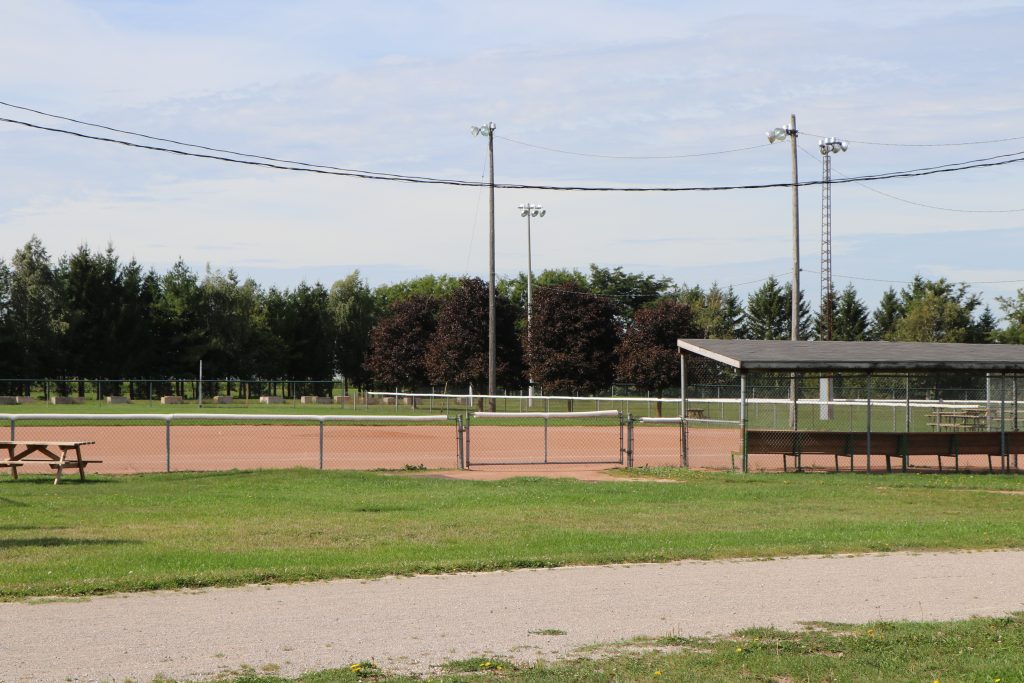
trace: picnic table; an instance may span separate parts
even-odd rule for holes
[[[953,431],[977,431],[984,430],[990,416],[988,409],[960,408],[938,408],[932,411],[928,426],[936,427],[936,431],[948,430]]]
[[[687,408],[686,413],[686,418],[701,419],[705,419],[705,410],[701,408]]]
[[[12,476],[16,481],[18,477],[18,468],[30,463],[43,463],[56,470],[54,484],[60,483],[64,469],[78,469],[81,481],[85,481],[85,469],[87,465],[102,462],[101,460],[87,460],[82,458],[80,447],[96,443],[92,441],[15,440],[14,440],[0,441],[0,450],[7,450],[7,458],[0,461],[0,468],[6,467],[11,469]]]

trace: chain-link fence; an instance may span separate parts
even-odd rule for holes
[[[912,374],[892,375],[860,374],[756,373],[747,376],[741,389],[739,376],[724,372],[707,362],[695,362],[688,378],[684,443],[691,455],[713,440],[707,430],[712,420],[745,421],[746,444],[735,450],[742,454],[740,468],[757,471],[800,469],[861,470],[898,469],[1017,471],[1019,459],[1019,379],[1016,375]],[[709,451],[724,451],[708,444]],[[694,459],[690,466],[700,466]]]
[[[327,469],[351,469],[454,468],[461,465],[461,418],[449,419],[445,416],[341,416],[145,414],[105,415],[44,414],[4,415],[0,425],[9,430],[10,440],[49,443],[64,441],[95,442],[82,447],[83,458],[103,461],[91,471],[116,474],[149,472],[304,467]]]
[[[566,465],[627,464],[629,445],[629,431],[626,418],[619,411],[608,411],[533,413],[477,412],[466,420],[465,463],[467,467],[494,465],[518,466],[527,465]]]

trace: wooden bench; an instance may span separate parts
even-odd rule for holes
[[[954,471],[959,471],[959,458],[955,443],[956,433],[911,432],[902,434],[902,442],[901,454],[903,471],[907,470],[910,458],[923,456],[936,457],[939,471],[943,471],[943,458],[952,458],[954,462]]]
[[[81,446],[94,444],[94,441],[60,441],[38,440],[9,440],[0,442],[0,449],[7,451],[7,458],[0,461],[0,467],[10,468],[13,479],[18,480],[18,468],[31,463],[42,463],[57,471],[53,484],[60,484],[64,469],[78,469],[81,481],[85,481],[85,469],[87,465],[102,462],[101,460],[88,460],[81,458]],[[39,457],[28,457],[35,454]],[[69,452],[73,457],[69,458]]]
[[[793,461],[794,471],[802,471],[802,454],[819,454],[832,455],[835,459],[835,467],[838,472],[840,457],[851,457],[851,468],[852,470],[851,438],[855,434],[844,432],[792,431],[790,430],[750,430],[747,434],[747,454],[782,454],[784,471],[789,472],[789,461]]]
[[[850,458],[850,471],[853,471],[853,460],[854,454],[862,454],[866,457],[881,456],[886,457],[886,472],[892,472],[892,459],[902,459],[902,434],[891,432],[871,432],[870,450],[867,441],[867,434],[863,432],[855,432],[850,434],[849,453],[845,456]],[[838,457],[836,470],[838,472]]]
[[[1024,440],[1024,433],[1018,432],[1005,432],[1005,452],[1004,452],[1002,436],[1000,432],[987,431],[985,432],[962,432],[954,435],[954,448],[958,455],[985,455],[988,460],[988,466],[989,472],[994,472],[993,462],[995,458],[999,463],[999,470],[1008,470],[1011,456],[1020,453],[1022,444]]]

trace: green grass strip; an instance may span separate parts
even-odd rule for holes
[[[993,475],[748,475],[661,470],[629,472],[679,479],[679,483],[634,482],[586,483],[574,480],[522,478],[490,482],[452,480],[394,474],[297,469],[89,477],[84,484],[72,479],[57,487],[45,474],[24,473],[18,482],[0,471],[0,600],[49,595],[74,596],[123,591],[356,577],[586,564],[875,551],[1024,547],[1024,496],[992,492],[1024,489],[1022,477]]]
[[[815,624],[798,633],[769,629],[748,629],[724,638],[684,638],[674,637],[642,639],[597,649],[582,657],[518,668],[506,660],[479,658],[455,662],[443,668],[444,674],[425,677],[391,676],[367,661],[344,668],[310,673],[291,680],[247,671],[219,679],[233,683],[352,683],[370,680],[390,683],[482,681],[565,683],[584,681],[650,682],[655,681],[718,683],[823,681],[915,683],[948,682],[1008,683],[1024,680],[1024,614],[1005,618],[925,623],[879,623],[863,625]]]

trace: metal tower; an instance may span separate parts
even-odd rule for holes
[[[834,138],[826,138],[818,141],[823,161],[823,173],[821,215],[821,264],[820,268],[821,306],[824,340],[829,341],[833,339],[835,298],[832,274],[831,211],[831,155],[848,149],[848,143]]]

